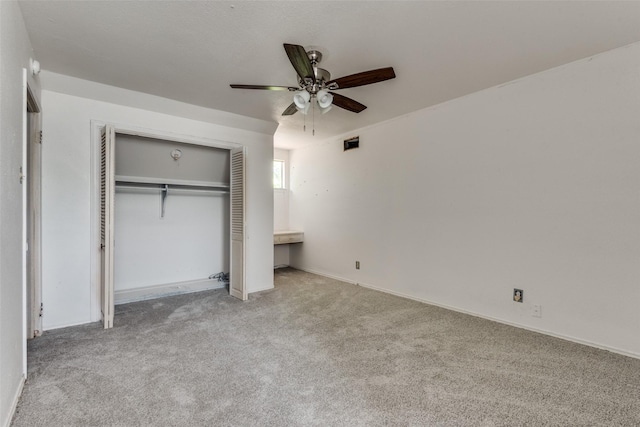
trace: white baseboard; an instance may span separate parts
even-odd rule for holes
[[[350,284],[360,286],[396,296],[416,301],[461,313],[515,327],[576,343],[592,347],[633,358],[640,359],[640,354],[635,353],[586,340],[545,330],[535,328],[514,322],[477,313],[442,304],[421,298],[415,297],[410,295],[381,288],[371,285],[359,282],[322,272],[310,269],[305,269],[297,267],[293,267],[299,270],[341,281]]]
[[[164,284],[123,290],[116,290],[114,293],[114,301],[116,305],[132,302],[141,301],[166,296],[197,292],[206,290],[219,289],[223,288],[227,286],[225,282],[220,282],[216,279],[202,279],[196,280]]]
[[[15,414],[16,409],[24,387],[25,382],[25,378],[23,375],[19,384],[15,394],[9,411],[8,410],[7,418],[3,420],[2,427],[9,427],[13,418]]]
[[[263,287],[263,288],[252,289],[248,291],[249,294],[254,293],[260,292],[268,290],[274,289],[274,288],[273,284],[272,286]]]

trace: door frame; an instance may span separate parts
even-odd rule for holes
[[[41,242],[41,213],[42,201],[41,197],[42,135],[42,120],[40,104],[27,81],[26,90],[23,146],[23,174],[25,178],[23,200],[24,218],[23,232],[25,245],[24,258],[25,304],[26,302],[25,316],[26,338],[29,339],[40,336],[42,332],[42,313]]]
[[[113,127],[116,135],[121,134],[144,137],[229,150],[229,152],[235,148],[245,147],[244,145],[236,142],[200,137],[192,135],[176,133],[164,130],[145,128],[130,124],[109,122],[98,120],[91,120],[91,135],[90,154],[91,160],[90,193],[91,197],[90,210],[90,221],[91,225],[90,240],[91,255],[90,260],[91,294],[90,292],[91,304],[90,316],[92,321],[101,321],[101,301],[100,288],[101,272],[100,257],[101,253],[100,246],[100,155],[101,130],[108,125]]]

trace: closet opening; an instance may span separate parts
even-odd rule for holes
[[[127,132],[108,125],[101,129],[100,154],[100,235],[99,288],[101,317],[105,328],[113,327],[114,305],[184,293],[228,287],[230,294],[242,300],[248,299],[244,283],[245,190],[245,148],[185,139],[168,139],[164,136]]]

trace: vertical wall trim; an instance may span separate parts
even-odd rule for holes
[[[27,200],[28,194],[27,189],[29,184],[25,180],[21,178],[22,190],[22,211],[21,215],[22,219],[22,305],[22,333],[23,339],[22,348],[23,382],[27,374],[27,275],[27,214]],[[27,147],[28,141],[27,132],[28,84],[27,69],[23,67],[23,83],[22,122],[22,158],[21,162],[22,168],[22,176],[28,176],[28,169]]]

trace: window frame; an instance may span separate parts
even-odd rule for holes
[[[273,190],[287,190],[286,179],[286,164],[285,160],[277,159],[273,158]],[[276,186],[276,165],[278,162],[280,165],[280,172],[281,176],[280,180],[281,186]]]

